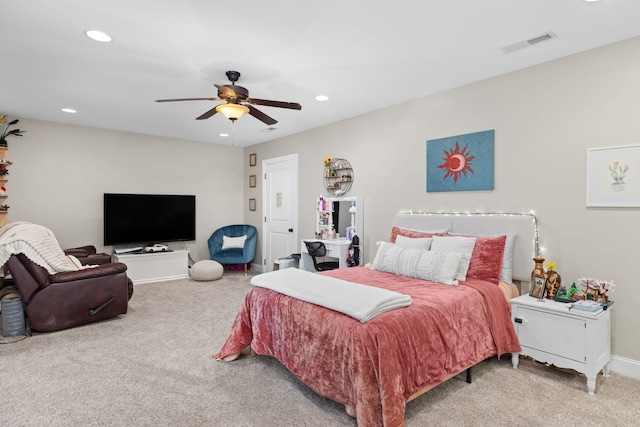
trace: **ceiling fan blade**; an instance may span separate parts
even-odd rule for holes
[[[180,99],[161,99],[154,101],[157,102],[167,102],[186,101],[190,101],[205,100],[214,101],[221,100],[218,98],[182,98]]]
[[[216,114],[217,112],[216,107],[213,108],[204,113],[203,114],[196,118],[196,120],[200,120],[207,119]]]
[[[273,125],[277,123],[277,120],[276,120],[269,116],[265,114],[251,105],[246,106],[250,109],[249,114],[265,123],[265,124],[269,125]]]
[[[257,105],[271,106],[274,107],[301,110],[301,105],[297,103],[291,102],[276,101],[270,100],[251,98],[247,98],[246,101],[247,102]]]

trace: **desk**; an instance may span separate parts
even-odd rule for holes
[[[339,268],[348,268],[347,259],[349,246],[352,242],[350,240],[342,239],[329,240],[311,239],[303,239],[301,242],[301,257],[299,267],[300,269],[315,272],[313,261],[306,248],[305,241],[320,241],[325,244],[327,252],[326,258],[331,258],[339,260]]]

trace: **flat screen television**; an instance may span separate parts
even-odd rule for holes
[[[136,194],[126,194],[104,193],[104,245],[149,244],[178,241],[190,241],[195,240],[196,203],[195,195]]]

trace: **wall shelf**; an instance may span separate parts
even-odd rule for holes
[[[353,181],[353,170],[349,162],[344,159],[334,159],[329,166],[325,166],[324,173],[324,184],[325,188],[329,194],[337,196],[345,196],[351,188]]]

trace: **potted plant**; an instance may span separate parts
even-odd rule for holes
[[[18,129],[9,129],[18,123],[20,119],[15,119],[7,123],[7,117],[1,114],[0,115],[0,147],[6,147],[7,143],[6,138],[10,136],[21,137],[25,131]]]

